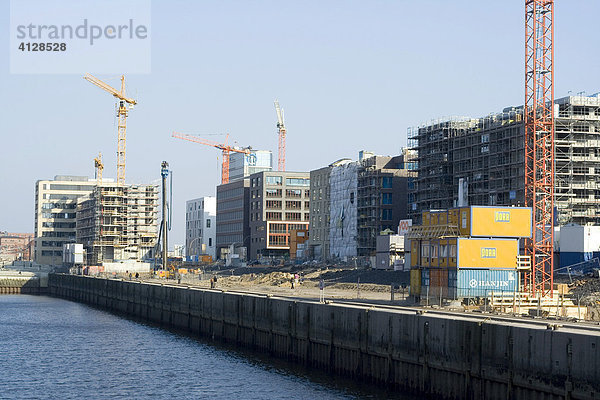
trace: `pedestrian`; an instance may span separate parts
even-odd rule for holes
[[[294,289],[295,287],[294,283],[294,279],[292,276],[290,279],[291,287],[291,289]]]
[[[319,283],[320,297],[319,299],[320,303],[324,303],[324,285],[325,287],[324,280],[322,279],[320,279]]]
[[[215,274],[214,279],[214,286],[216,289],[217,283],[217,277]]]
[[[139,274],[140,273],[136,272],[135,277],[137,280],[139,278]]]
[[[211,277],[210,280],[210,285],[211,289],[214,289],[214,277]]]

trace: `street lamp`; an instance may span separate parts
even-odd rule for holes
[[[203,238],[204,237],[196,237],[194,238],[193,238],[191,242],[187,245],[187,248],[190,252],[193,247],[192,244],[196,241]],[[196,254],[196,256],[199,256],[199,254]],[[198,253],[197,251],[196,253]],[[191,254],[190,255],[191,257]]]

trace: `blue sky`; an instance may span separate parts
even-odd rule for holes
[[[285,109],[287,130],[287,170],[315,169],[343,157],[355,158],[361,149],[392,155],[406,145],[406,129],[438,117],[454,115],[481,116],[524,101],[524,1],[427,0],[299,1],[173,1],[152,1],[152,74],[126,76],[128,92],[140,102],[128,119],[127,144],[127,182],[147,183],[160,178],[160,162],[167,159],[174,172],[174,214],[172,243],[184,242],[185,200],[213,194],[220,179],[220,153],[214,149],[170,138],[172,131],[200,134],[227,132],[242,145],[277,151],[276,117],[273,102],[276,97]],[[105,177],[116,176],[116,126],[112,98],[77,75],[12,75],[7,57],[0,59],[0,134],[3,140],[0,149],[0,230],[32,233],[34,216],[34,184],[37,179],[49,179],[58,174],[94,176],[93,159],[100,150],[104,155]],[[555,28],[556,97],[587,91],[588,95],[600,91],[600,48],[597,26],[600,4],[597,0],[557,0]],[[0,41],[8,47],[9,1],[0,2]],[[116,77],[98,75],[117,86]]]

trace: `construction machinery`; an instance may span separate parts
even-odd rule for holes
[[[125,185],[125,167],[126,161],[125,157],[126,153],[126,121],[128,114],[128,110],[137,104],[137,101],[131,98],[126,97],[125,90],[125,79],[123,74],[121,77],[121,87],[120,91],[114,88],[88,73],[83,78],[116,97],[118,101],[117,102],[118,134],[117,159],[117,184],[121,185]]]
[[[102,160],[102,154],[103,153],[99,152],[98,157],[94,158],[95,173],[98,186],[102,185],[102,177],[104,166]]]
[[[193,135],[173,132],[172,137],[173,137],[213,147],[222,150],[222,174],[221,183],[224,184],[229,182],[229,169],[230,153],[233,152],[242,153],[247,155],[251,154],[251,147],[241,148],[234,147],[227,144],[229,135],[227,133],[224,143],[219,143],[200,138]]]
[[[525,106],[524,111],[525,133],[525,204],[533,209],[533,236],[525,241],[525,252],[531,259],[532,268],[530,272],[525,274],[525,289],[533,293],[551,297],[553,288],[554,199],[555,154],[554,115],[554,45],[554,0],[525,0],[525,31],[526,35],[525,52],[526,57],[525,68]]]
[[[276,99],[274,102],[278,120],[277,124],[278,132],[278,171],[285,171],[286,135],[286,129],[284,123],[284,110],[280,107],[279,103]]]

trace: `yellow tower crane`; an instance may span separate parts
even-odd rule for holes
[[[97,186],[100,186],[102,183],[102,177],[104,166],[102,160],[102,154],[100,151],[98,157],[94,158],[94,164],[96,171]]]
[[[126,121],[128,114],[128,105],[130,109],[137,104],[136,100],[126,97],[125,90],[124,75],[121,76],[121,90],[119,91],[88,73],[83,77],[88,81],[108,92],[118,99],[117,106],[118,128],[117,166],[117,184],[121,185],[125,185],[125,169],[126,161],[125,157],[126,151]]]

